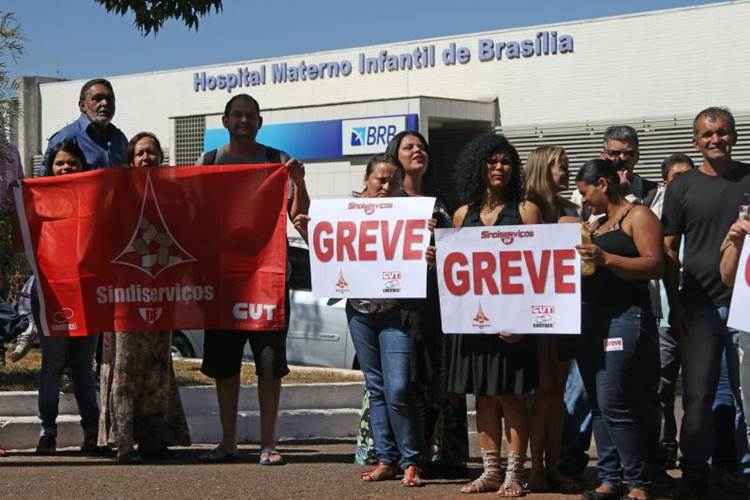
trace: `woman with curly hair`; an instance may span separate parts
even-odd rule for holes
[[[527,396],[537,385],[537,364],[535,343],[533,337],[512,335],[472,335],[451,335],[449,341],[451,345],[448,374],[448,391],[459,394],[473,393],[476,398],[476,423],[483,460],[484,470],[481,476],[461,489],[465,493],[478,493],[497,490],[498,495],[508,497],[524,496],[523,467],[528,438]],[[471,141],[460,154],[455,168],[457,192],[462,204],[455,213],[453,219],[454,227],[518,225],[539,223],[538,219],[522,212],[520,208],[523,195],[521,164],[517,151],[503,135],[485,134]],[[501,442],[501,419],[504,415],[506,423],[506,438],[509,443],[505,479],[501,478],[500,458]]]
[[[532,465],[529,486],[530,491],[548,491],[553,488],[563,493],[570,493],[580,490],[580,486],[574,481],[561,475],[557,468],[561,450],[563,406],[563,398],[570,361],[574,347],[569,336],[544,335],[537,338],[539,375],[539,383],[532,407],[530,440]],[[568,188],[569,175],[568,156],[561,146],[544,145],[537,148],[529,154],[525,167],[525,200],[521,207],[521,213],[545,223],[557,223],[561,221],[578,221],[577,208],[573,203],[562,197],[560,193]]]

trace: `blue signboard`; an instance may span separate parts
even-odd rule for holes
[[[296,158],[303,160],[338,159],[346,155],[367,155],[379,152],[384,152],[388,142],[394,135],[402,130],[418,130],[418,117],[415,113],[393,117],[377,117],[352,120],[329,120],[309,122],[286,123],[263,125],[258,133],[257,141],[284,151]],[[229,142],[228,131],[224,128],[213,128],[205,130],[204,141],[204,152],[223,146]],[[353,137],[351,124],[356,121],[357,130],[361,129],[367,132],[369,126],[375,131],[371,134],[365,133],[365,138],[372,136],[372,140],[357,142]],[[386,128],[382,122],[394,120],[405,125],[399,127],[392,125]]]

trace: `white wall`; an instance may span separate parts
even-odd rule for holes
[[[283,108],[422,95],[460,99],[485,100],[498,97],[503,126],[509,127],[539,123],[575,122],[689,114],[709,105],[726,105],[736,111],[750,111],[750,94],[746,88],[750,77],[750,54],[745,37],[750,21],[750,2],[738,1],[723,4],[511,30],[285,57],[274,59],[111,77],[119,101],[115,122],[129,136],[143,129],[155,132],[172,152],[169,117],[220,112],[229,95],[226,91],[193,92],[193,73],[198,70],[213,74],[235,71],[238,66],[255,67],[282,61],[290,63],[350,59],[356,65],[351,77],[279,84],[268,83],[250,90],[264,108]],[[477,40],[484,37],[502,41],[532,38],[537,31],[553,31],[574,36],[575,52],[570,54],[485,62],[478,62]],[[396,54],[434,42],[438,60],[435,68],[360,76],[355,61],[359,51],[374,57],[382,48]],[[42,124],[44,138],[77,116],[77,96],[82,81],[43,84],[41,90],[43,103]],[[451,42],[471,48],[473,61],[464,66],[442,66],[440,51]],[[297,110],[288,114],[291,121],[303,121],[315,119]]]

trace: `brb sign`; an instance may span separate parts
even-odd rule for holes
[[[402,116],[349,120],[342,120],[342,155],[370,155],[384,152],[391,139],[399,132],[406,130],[407,126],[407,116]]]

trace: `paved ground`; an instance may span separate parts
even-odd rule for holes
[[[408,489],[401,487],[398,481],[378,483],[362,483],[358,478],[360,467],[353,465],[352,443],[319,444],[304,443],[280,447],[289,463],[280,467],[264,467],[257,465],[258,446],[243,446],[244,458],[240,463],[220,465],[206,465],[198,463],[198,456],[209,448],[201,446],[178,450],[176,459],[167,463],[132,466],[115,466],[108,460],[81,457],[72,451],[62,451],[55,457],[37,457],[30,452],[17,452],[6,458],[0,458],[0,496],[7,498],[36,498],[40,499],[65,498],[85,499],[90,498],[228,499],[233,498],[445,498],[469,498],[457,492],[467,478],[431,480],[424,488]],[[529,500],[577,499],[578,495],[538,494],[526,496]],[[480,472],[478,463],[472,463],[469,476],[476,477]],[[593,482],[595,477],[594,469],[590,466],[586,477]],[[494,494],[471,496],[471,498],[497,498]],[[718,492],[714,498],[730,500],[729,496]]]

